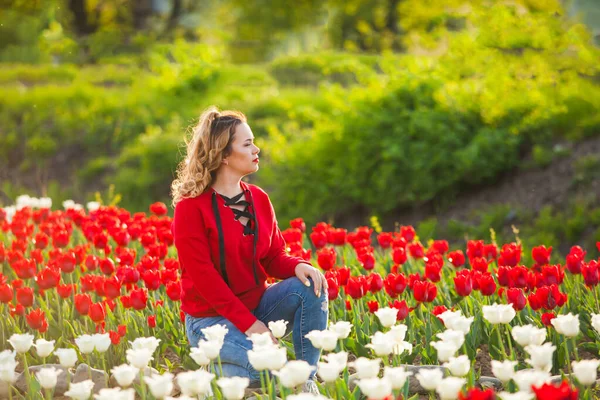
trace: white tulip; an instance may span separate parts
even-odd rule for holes
[[[515,372],[515,366],[518,364],[517,361],[506,360],[502,361],[492,360],[491,362],[492,372],[496,378],[498,378],[501,382],[506,383],[510,381],[513,377]]]
[[[552,318],[551,323],[555,328],[557,332],[566,336],[567,337],[574,337],[578,335],[580,330],[580,323],[578,315],[573,315],[570,313],[566,315],[557,315],[553,320]]]
[[[36,378],[40,384],[44,389],[52,389],[56,386],[57,382],[57,378],[63,371],[59,369],[53,368],[42,368],[37,372],[35,374]]]
[[[397,344],[398,343],[404,342],[406,335],[406,334],[408,327],[404,324],[398,324],[391,327],[387,334],[393,337]]]
[[[17,210],[18,209],[14,206],[8,206],[3,208],[6,214],[6,220],[9,224],[11,222]]]
[[[425,390],[432,391],[436,389],[443,378],[443,371],[437,368],[428,369],[424,368],[420,368],[418,374],[417,372],[416,377],[419,383]]]
[[[454,329],[449,326],[449,325],[453,325],[453,323],[456,319],[461,318],[463,317],[462,312],[459,310],[455,311],[447,310],[437,316],[443,321],[445,326],[449,329]]]
[[[90,379],[76,383],[71,383],[68,391],[64,393],[64,395],[73,399],[74,400],[88,400],[91,395],[94,384],[92,380]]]
[[[176,376],[176,380],[183,394],[187,396],[207,395],[210,391],[210,384],[215,375],[204,370],[200,369],[195,371],[188,371],[180,373]]]
[[[98,210],[100,207],[100,203],[95,201],[91,201],[86,203],[86,207],[90,213],[91,212]]]
[[[458,331],[462,331],[465,335],[469,333],[470,332],[470,328],[474,320],[474,317],[466,317],[462,316],[453,320],[451,325],[445,325],[450,329]]]
[[[276,321],[271,321],[267,324],[272,333],[275,338],[281,338],[285,335],[287,327],[288,321],[283,320],[280,320]]]
[[[314,371],[315,367],[302,360],[293,360],[295,361],[290,361],[282,368],[278,371],[274,371],[273,374],[279,377],[282,385],[287,388],[295,388],[295,387],[305,383],[309,378],[312,371]]]
[[[54,355],[58,357],[60,365],[66,368],[72,368],[76,363],[78,359],[77,354],[75,350],[71,348],[59,348],[54,351]]]
[[[200,366],[206,366],[210,364],[211,360],[206,355],[204,351],[197,347],[192,347],[190,353],[190,357]]]
[[[249,379],[245,377],[239,377],[225,377],[217,379],[217,384],[221,389],[222,393],[227,400],[240,400],[244,398],[245,390],[249,384]]]
[[[412,376],[412,372],[406,371],[404,367],[389,367],[385,366],[384,369],[384,377],[388,379],[391,384],[393,389],[402,389],[406,382],[409,377]]]
[[[78,336],[80,337],[75,338],[75,342],[79,349],[82,354],[89,354],[93,352],[95,347],[95,342],[91,335],[85,334],[83,335]]]
[[[169,396],[165,397],[165,400],[198,400],[197,395],[196,397],[192,397],[188,396],[181,394],[183,395],[181,395],[177,397],[173,397]]]
[[[33,344],[34,336],[28,333],[20,334],[12,334],[8,341],[14,349],[19,353],[26,353],[30,349]]]
[[[512,336],[517,343],[523,347],[530,345],[541,345],[545,341],[547,332],[546,329],[538,328],[534,326],[529,324],[529,325],[520,326],[516,326],[512,328]]]
[[[135,396],[135,390],[130,388],[131,389],[122,390],[118,388],[105,388],[100,390],[99,393],[94,395],[95,400],[134,400]]]
[[[375,354],[378,356],[384,356],[388,355],[392,352],[395,345],[396,344],[393,338],[388,335],[378,331],[371,337],[371,343],[364,346],[374,350]]]
[[[583,385],[590,386],[596,382],[597,370],[600,365],[600,360],[592,359],[594,360],[583,360],[578,362],[574,361],[572,362],[573,372],[578,381]]]
[[[318,371],[317,373],[321,379],[325,382],[332,382],[338,379],[341,372],[343,371],[344,367],[334,362],[330,362],[326,363],[322,362],[318,362]]]
[[[374,359],[369,359],[364,357],[360,357],[352,363],[347,364],[354,367],[357,373],[358,379],[362,379],[375,378],[379,374],[381,362],[381,359],[378,358]]]
[[[524,360],[533,367],[538,370],[549,372],[552,367],[552,356],[557,347],[550,343],[546,343],[540,346],[530,345],[525,347],[525,350],[530,354],[530,359]]]
[[[220,343],[220,347],[222,347],[225,337],[229,330],[226,325],[218,324],[217,325],[213,325],[209,327],[201,329],[202,333],[208,341],[217,341]]]
[[[465,338],[465,333],[462,331],[450,329],[446,329],[446,330],[435,335],[442,341],[450,343],[454,343],[457,348],[460,348],[464,344]]]
[[[515,316],[516,316],[516,312],[513,307],[509,304],[495,304],[488,306],[482,306],[483,315],[486,320],[492,324],[503,324],[510,323]]]
[[[451,357],[448,362],[442,365],[447,368],[453,376],[461,377],[466,376],[469,372],[471,365],[470,361],[467,355],[461,355],[457,357]]]
[[[596,314],[592,313],[591,316],[592,316],[591,321],[592,326],[600,335],[600,314]]]
[[[216,359],[219,356],[222,345],[222,343],[215,340],[206,341],[201,339],[198,344],[198,348],[204,352],[205,356],[212,360]]]
[[[506,392],[505,391],[498,393],[498,395],[501,400],[532,400],[533,398],[533,394],[529,392],[524,392],[522,391],[514,393]]]
[[[103,353],[107,351],[111,344],[110,336],[107,332],[103,334],[96,334],[92,335],[92,339],[95,348],[98,352]]]
[[[131,386],[139,371],[138,369],[128,364],[123,364],[112,368],[111,371],[119,386],[126,388],[127,387]]]
[[[453,400],[457,399],[460,392],[463,386],[466,382],[466,379],[462,378],[454,377],[449,377],[440,381],[436,389],[436,391],[440,397],[441,400]]]
[[[330,363],[336,363],[340,365],[342,370],[346,367],[348,358],[348,353],[344,351],[341,351],[337,353],[330,353],[326,355],[323,356],[324,359]]]
[[[256,350],[263,347],[270,347],[274,345],[270,332],[265,332],[261,334],[253,333],[246,339],[252,341],[253,345],[253,349]]]
[[[135,350],[144,348],[150,350],[150,353],[154,353],[155,351],[158,347],[161,340],[154,337],[138,337],[140,338],[136,338],[133,342],[130,342],[132,346],[132,349],[136,349]]]
[[[410,354],[412,351],[413,347],[411,343],[403,341],[404,342],[397,343],[394,345],[393,352],[394,355],[399,355],[406,351]]]
[[[52,352],[54,349],[55,340],[49,341],[48,341],[42,338],[39,339],[37,339],[34,346],[35,346],[38,356],[43,358],[49,356]]]
[[[16,355],[16,351],[12,350],[5,350],[0,353],[0,381],[5,382],[11,384],[15,382],[17,378],[15,371],[17,366]]]
[[[147,348],[140,348],[138,349],[127,349],[126,354],[126,358],[129,363],[133,366],[139,369],[143,369],[147,367],[149,363],[153,359],[151,350]]]
[[[458,348],[455,343],[451,342],[437,341],[439,342],[431,342],[431,346],[435,348],[437,351],[438,360],[441,362],[447,362],[450,358],[454,356],[458,350]]]
[[[168,372],[166,372],[161,375],[157,374],[152,375],[148,377],[144,377],[144,381],[148,386],[152,394],[156,398],[161,399],[171,394],[174,386],[173,383],[173,379],[174,375]]]
[[[48,197],[43,197],[38,199],[38,207],[41,208],[46,208],[50,209],[52,206],[52,199]]]
[[[514,373],[513,378],[519,388],[518,390],[532,393],[531,386],[541,386],[545,383],[549,383],[551,379],[551,375],[547,372],[533,369],[526,369],[524,370],[520,370]]]
[[[361,391],[368,399],[379,400],[384,399],[392,394],[392,385],[390,381],[386,378],[380,379],[376,377],[372,378],[362,379],[356,381]]]
[[[385,307],[377,310],[375,313],[381,323],[385,327],[390,327],[396,324],[397,320],[398,310],[394,308]]]
[[[270,370],[279,370],[284,366],[287,360],[287,353],[285,348],[281,348],[274,346],[270,346],[268,347],[263,347],[258,350],[249,350],[247,353],[249,362],[257,371]]]
[[[327,351],[331,351],[335,349],[337,344],[338,337],[337,333],[327,330],[320,331],[314,330],[304,336],[309,339],[314,347]]]
[[[348,337],[351,332],[352,326],[353,326],[350,322],[344,321],[338,321],[338,322],[330,325],[329,330],[336,333],[338,335],[338,339],[344,339]]]

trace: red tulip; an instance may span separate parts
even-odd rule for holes
[[[377,301],[375,300],[374,300],[366,302],[370,313],[374,313],[379,309],[379,305]]]
[[[489,264],[486,258],[480,257],[474,257],[469,260],[471,265],[472,270],[478,271],[480,272],[487,273],[488,271],[488,266]]]
[[[379,242],[380,247],[385,249],[390,247],[392,243],[392,234],[388,232],[382,232],[378,234],[377,238],[378,244]]]
[[[302,218],[295,218],[290,221],[290,226],[293,228],[298,229],[302,232],[304,232],[306,231],[306,227],[305,223]]]
[[[142,310],[146,308],[148,297],[147,290],[144,288],[136,288],[131,291],[129,296],[129,300],[132,307],[137,310]]]
[[[154,315],[149,315],[147,319],[148,326],[151,328],[155,328],[156,326],[156,316]]]
[[[117,345],[120,343],[121,337],[118,333],[119,332],[114,331],[110,330],[112,331],[109,331],[109,335],[112,345]]]
[[[520,262],[521,254],[521,246],[514,243],[510,243],[508,244],[504,244],[500,252],[500,255],[498,261],[498,265],[506,266],[510,266],[514,267]]]
[[[383,288],[384,284],[383,280],[380,274],[376,273],[371,273],[367,278],[367,280],[369,284],[369,288],[368,290],[372,293],[376,293],[380,291]]]
[[[160,279],[160,275],[159,271],[155,270],[147,270],[142,274],[142,278],[144,281],[145,285],[148,289],[149,290],[156,290],[160,287],[161,283]]]
[[[68,231],[64,229],[58,229],[52,232],[53,247],[57,248],[63,248],[67,246],[69,242],[70,236]]]
[[[419,302],[432,302],[437,295],[437,288],[435,284],[431,282],[425,281],[414,281],[413,286],[413,292],[415,299]]]
[[[372,270],[375,266],[375,259],[373,254],[369,252],[359,255],[358,260],[365,270]]]
[[[404,292],[407,285],[407,280],[404,274],[400,273],[400,274],[389,273],[386,277],[384,281],[384,286],[386,291],[390,297],[396,297]]]
[[[70,251],[64,253],[59,256],[58,261],[58,265],[62,272],[69,273],[73,272],[77,263],[77,261],[74,253]]]
[[[104,258],[100,260],[99,265],[101,272],[106,275],[111,275],[114,273],[115,269],[115,265],[112,259],[108,258]]]
[[[182,288],[181,287],[181,282],[179,281],[172,281],[166,284],[166,293],[169,298],[173,301],[179,301],[181,298],[182,293],[181,292]]]
[[[432,263],[428,262],[425,266],[425,276],[430,280],[433,282],[439,282],[441,278],[441,273],[442,265],[437,263]]]
[[[96,323],[99,323],[105,320],[106,314],[105,309],[102,303],[92,303],[89,308],[89,316],[92,321]]]
[[[34,297],[33,289],[29,287],[23,287],[16,290],[16,298],[18,303],[24,307],[30,307],[33,305]]]
[[[24,306],[20,304],[16,304],[15,306],[11,305],[10,308],[9,312],[12,317],[25,315],[25,308]]]
[[[360,276],[361,277],[350,277],[347,284],[345,288],[346,293],[354,299],[360,299],[365,295],[365,291],[363,283],[364,277]]]
[[[434,240],[431,247],[441,254],[445,254],[449,249],[449,245],[447,241],[445,240]]]
[[[150,205],[150,212],[157,216],[163,216],[167,214],[168,212],[167,206],[164,203],[160,202],[156,202]]]
[[[74,297],[74,304],[75,308],[80,315],[87,315],[89,312],[90,306],[92,302],[91,298],[89,294],[76,294]]]
[[[99,265],[99,258],[96,256],[91,254],[86,256],[85,261],[85,265],[88,271],[94,271]]]
[[[61,298],[65,299],[69,297],[70,297],[74,289],[74,285],[70,284],[66,284],[62,285],[59,284],[57,287],[57,292]]]
[[[289,228],[281,232],[287,245],[289,245],[293,243],[298,243],[301,247],[302,235],[302,231],[298,229],[294,228]]]
[[[10,285],[6,284],[4,284],[0,286],[0,302],[7,304],[8,303],[12,302],[13,298],[13,290]]]
[[[104,296],[108,298],[108,299],[112,299],[116,298],[120,296],[121,287],[121,283],[115,275],[105,280],[103,284],[103,290]]]
[[[42,232],[38,232],[35,236],[34,239],[35,247],[38,249],[44,249],[48,246],[49,240],[49,236]]]
[[[545,313],[541,315],[541,320],[544,325],[550,327],[552,326],[551,321],[557,316],[553,313]]]
[[[550,258],[552,250],[552,247],[546,248],[546,246],[542,245],[540,246],[534,247],[532,250],[532,256],[536,263],[540,265],[545,265],[549,263]]]
[[[397,317],[397,321],[401,321],[405,319],[408,315],[410,310],[409,309],[405,300],[400,301],[396,300],[394,300],[394,302],[390,304],[390,307],[398,310]]]
[[[495,400],[495,393],[493,389],[489,389],[483,390],[476,388],[468,390],[466,394],[459,392],[458,400]]]
[[[32,310],[32,311],[26,315],[26,321],[31,329],[37,330],[41,333],[43,333],[47,330],[48,326],[44,311],[40,309]]]
[[[36,282],[40,288],[40,289],[45,290],[58,286],[61,276],[60,271],[54,269],[50,267],[46,267],[36,276]]]
[[[535,394],[537,399],[552,400],[578,400],[578,391],[575,387],[571,387],[567,381],[562,381],[559,387],[552,384],[546,383],[540,386],[531,386]]]
[[[456,291],[459,296],[465,297],[471,294],[472,290],[472,279],[469,273],[465,270],[468,273],[457,275],[454,279],[455,287]]]
[[[408,250],[411,256],[412,257],[416,259],[420,259],[424,257],[424,249],[421,243],[419,242],[414,242],[416,243],[411,243],[407,245]]]
[[[331,301],[335,300],[338,297],[339,293],[339,286],[336,279],[332,278],[328,278],[330,279],[327,279],[328,289],[327,287],[328,295],[328,299]]]
[[[516,288],[509,288],[506,292],[508,300],[508,303],[512,305],[515,310],[518,311],[524,309],[527,303],[527,299],[526,299],[522,289]]]
[[[453,266],[457,268],[463,266],[465,263],[465,258],[464,254],[461,250],[457,250],[451,252],[447,254],[447,259],[451,262]]]
[[[476,278],[477,282],[478,290],[485,296],[490,296],[495,293],[497,287],[495,282],[493,278],[490,274],[482,274]]]
[[[402,247],[394,247],[392,253],[393,262],[398,265],[402,265],[407,262],[407,257],[406,250]]]
[[[318,249],[322,248],[327,245],[327,234],[324,232],[313,232],[310,234],[310,238],[314,246]]]
[[[337,255],[335,249],[329,247],[325,247],[318,250],[317,253],[317,261],[319,266],[325,271],[327,271],[333,268],[336,262],[336,257]]]
[[[415,229],[411,226],[402,226],[400,229],[400,234],[404,240],[408,243],[412,242],[416,235]]]
[[[593,287],[597,286],[600,280],[600,276],[599,265],[596,260],[592,260],[588,263],[581,263],[581,272],[583,276],[585,284],[589,287]]]

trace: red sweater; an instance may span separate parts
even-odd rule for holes
[[[220,195],[216,195],[216,203],[221,224],[225,258],[224,266],[220,261],[220,249],[219,232],[213,202],[214,189],[210,188],[197,197],[184,199],[176,204],[172,229],[182,271],[181,277],[182,287],[181,310],[194,317],[204,317],[221,315],[233,323],[241,332],[245,332],[257,319],[250,311],[256,308],[267,286],[266,282],[267,276],[283,279],[295,276],[295,266],[305,260],[286,254],[284,240],[277,223],[273,207],[267,194],[259,187],[241,182],[241,186],[245,193],[246,200],[250,202],[249,211],[256,216],[258,232],[255,259],[253,264],[254,234],[244,236],[244,227],[234,216],[232,209],[225,205],[225,201]],[[225,268],[227,281],[222,277],[221,268]]]

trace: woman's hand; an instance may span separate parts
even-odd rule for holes
[[[246,332],[245,330],[245,334],[249,337],[253,334],[261,334],[267,332],[269,333],[274,344],[278,344],[278,343],[277,339],[273,336],[270,330],[264,323],[259,320],[256,320]]]
[[[320,271],[308,264],[304,263],[299,263],[295,268],[295,273],[296,277],[307,286],[310,286],[310,282],[308,278],[311,277],[314,284],[314,291],[316,296],[319,297],[321,293],[321,289],[323,292],[327,291],[327,282],[324,276]]]

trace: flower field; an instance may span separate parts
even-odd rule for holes
[[[192,349],[187,342],[180,304],[179,266],[166,205],[153,203],[147,213],[134,213],[118,207],[89,203],[84,207],[69,200],[58,210],[50,200],[20,196],[14,206],[0,208],[0,308],[0,398],[145,399],[194,398],[241,399],[255,391],[258,398],[314,399],[318,398],[390,400],[415,398],[466,399],[559,399],[594,398],[600,350],[599,261],[586,256],[586,250],[574,245],[564,260],[553,264],[552,249],[541,244],[525,250],[516,234],[512,244],[469,240],[464,248],[450,248],[445,240],[422,241],[411,226],[401,226],[396,233],[361,226],[350,232],[322,222],[309,229],[297,218],[282,232],[291,253],[302,257],[324,271],[329,287],[330,327],[325,331],[312,331],[308,336],[314,346],[324,349],[317,371],[320,396],[299,392],[312,370],[304,361],[294,361],[289,337],[274,345],[267,336],[253,335],[250,362],[263,373],[262,389],[249,390],[246,378],[218,378],[219,352],[226,330],[217,325],[203,332],[207,338]],[[276,338],[284,335],[286,320],[269,325]],[[525,254],[534,261],[524,266]]]

